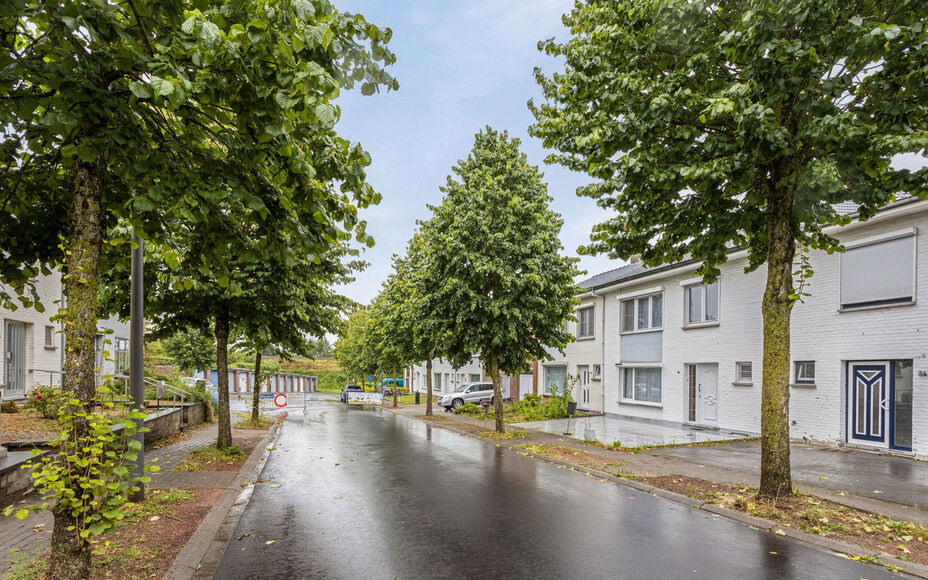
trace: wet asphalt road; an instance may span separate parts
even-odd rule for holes
[[[893,576],[882,568],[855,562],[766,532],[761,532],[703,512],[498,448],[387,411],[350,409],[334,403],[314,402],[304,412],[291,412],[259,482],[214,576],[221,579],[302,578],[388,579],[393,578],[702,578],[710,579],[888,578]]]

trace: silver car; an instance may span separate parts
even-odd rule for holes
[[[467,402],[478,404],[484,400],[488,400],[493,401],[493,382],[479,382],[477,383],[469,383],[461,385],[452,392],[442,396],[439,400],[439,404],[447,410],[453,409],[456,410]]]

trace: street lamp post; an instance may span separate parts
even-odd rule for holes
[[[133,228],[133,236],[135,243],[131,256],[130,315],[130,343],[129,388],[132,401],[132,408],[144,411],[145,407],[144,391],[144,323],[143,262],[143,240],[136,235]],[[139,425],[139,429],[133,438],[141,444],[134,469],[132,473],[133,477],[140,477],[144,475],[145,455],[145,448],[144,433],[140,431],[143,425]],[[135,501],[142,501],[145,496],[145,483],[138,482],[139,490],[133,493],[131,499]]]

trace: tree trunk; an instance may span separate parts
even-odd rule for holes
[[[493,382],[495,423],[497,433],[505,433],[503,406],[500,371],[498,365],[498,361],[495,355],[491,355],[490,359],[489,372]]]
[[[221,449],[232,446],[230,409],[229,405],[228,363],[227,353],[229,330],[228,312],[223,305],[216,315],[215,328],[215,334],[217,353],[218,397],[219,398],[217,448]]]
[[[788,192],[775,192],[770,196],[767,220],[768,237],[767,280],[762,306],[764,324],[762,405],[761,428],[761,476],[759,496],[770,498],[786,496],[792,493],[790,463],[789,432],[790,322],[791,310],[794,302],[790,295],[794,292],[792,275],[795,250],[795,239],[792,227],[792,195]]]
[[[251,421],[258,424],[259,418],[259,408],[261,381],[261,368],[262,354],[260,350],[256,349],[255,362],[255,378],[253,386]]]
[[[98,266],[102,243],[101,208],[103,166],[101,160],[91,163],[79,163],[75,175],[75,196],[68,214],[71,243],[65,258],[67,266],[66,293],[67,302],[64,320],[66,351],[63,390],[71,392],[84,405],[92,405],[96,394],[95,381],[98,291]],[[54,526],[47,577],[59,579],[88,578],[91,553],[77,531],[77,520],[62,503],[53,508]],[[71,441],[78,441],[87,437],[89,429],[86,418],[75,417],[75,427],[71,434]]]
[[[428,359],[426,363],[426,385],[427,389],[426,398],[426,416],[430,416],[433,414],[432,409],[432,399],[431,395],[432,391],[432,360]]]
[[[398,389],[397,370],[394,366],[393,373],[393,406],[394,408],[398,407]]]

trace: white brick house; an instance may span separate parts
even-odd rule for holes
[[[848,250],[844,253],[811,252],[813,275],[806,289],[811,295],[793,309],[790,419],[792,437],[928,456],[928,201],[905,199],[889,206],[868,221],[829,230]],[[734,250],[722,267],[719,283],[706,287],[693,274],[699,263],[689,262],[652,268],[636,263],[581,281],[584,290],[577,318],[569,327],[579,339],[566,349],[570,374],[600,363],[602,391],[590,390],[591,406],[610,413],[757,433],[760,429],[762,322],[760,305],[765,283],[765,268],[746,274],[746,252]],[[592,308],[593,328],[580,314]]]
[[[479,358],[474,357],[471,362],[456,370],[446,359],[433,359],[432,364],[432,386],[433,394],[452,392],[457,386],[471,382],[476,382],[482,380],[483,370]],[[410,368],[407,372],[410,388],[421,393],[426,393],[427,377],[426,363],[423,362]]]
[[[64,363],[64,337],[61,324],[52,320],[62,302],[62,281],[59,273],[55,272],[35,279],[35,288],[46,311],[40,312],[33,308],[20,307],[15,310],[0,309],[0,350],[3,354],[3,363],[0,369],[0,381],[5,399],[22,397],[37,385],[60,385]],[[100,333],[97,338],[98,377],[120,373],[128,368],[128,348],[129,330],[128,323],[113,317],[98,323]]]

